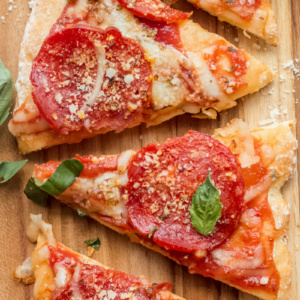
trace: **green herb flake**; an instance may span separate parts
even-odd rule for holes
[[[8,116],[11,108],[11,103],[13,92],[13,83],[11,77],[10,70],[6,69],[2,61],[0,59],[0,125],[2,125]]]
[[[95,239],[87,240],[85,242],[87,245],[92,247],[97,250],[100,248],[101,243],[99,238]]]
[[[229,45],[228,49],[231,53],[232,52],[236,53],[237,51],[234,47],[230,46]]]
[[[222,204],[220,201],[220,193],[213,183],[210,176],[209,170],[207,177],[204,183],[199,185],[195,193],[192,197],[192,205],[190,208],[190,215],[192,224],[196,231],[203,235],[207,235],[211,233],[214,229],[217,222],[221,218]]]
[[[82,217],[86,216],[87,215],[83,212],[79,210],[77,210],[78,215]]]
[[[154,232],[159,229],[156,225],[151,231],[148,236],[148,238],[151,238]]]
[[[80,174],[84,166],[79,160],[75,159],[66,160],[61,163],[57,168],[50,178],[43,183],[35,178],[31,178],[28,182],[26,188],[24,192],[29,199],[37,203],[42,204],[39,202],[45,203],[45,199],[50,195],[57,196],[63,193],[68,187],[72,185],[75,180]],[[40,202],[38,199],[39,195],[43,198]]]
[[[235,64],[232,64],[231,69],[230,68],[229,73],[232,73],[233,72],[235,68]]]
[[[26,164],[28,160],[25,160],[21,161],[5,162],[1,162],[0,165],[0,183],[2,183],[6,182],[10,179]]]

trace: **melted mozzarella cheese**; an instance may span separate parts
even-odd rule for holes
[[[195,67],[196,75],[198,77],[202,87],[205,96],[212,98],[216,98],[220,99],[222,96],[219,86],[215,78],[211,72],[208,65],[207,64],[203,58],[201,53],[189,52],[187,54],[193,63]]]
[[[22,265],[17,268],[14,274],[16,278],[23,280],[25,280],[35,275],[34,274],[32,267],[32,264],[31,257],[28,257],[22,264]]]
[[[63,266],[58,264],[55,264],[54,270],[55,270],[56,275],[54,279],[56,287],[59,288],[64,287],[66,285],[67,281],[68,273],[67,269]]]
[[[260,161],[260,157],[255,153],[254,142],[253,136],[251,134],[249,126],[246,123],[239,119],[234,119],[229,125],[223,128],[216,129],[214,133],[214,137],[227,146],[233,154],[237,155],[238,159],[241,164],[242,168],[245,168],[257,163]]]
[[[254,269],[260,267],[263,263],[264,258],[264,254],[263,249],[261,244],[259,244],[255,249],[251,255],[246,253],[242,253],[244,255],[240,255],[243,251],[243,249],[235,249],[234,251],[230,251],[222,249],[218,249],[211,251],[211,253],[214,259],[218,265],[223,266],[227,266],[234,269],[244,269],[242,270],[250,269]],[[237,253],[240,254],[238,258]]]
[[[42,216],[41,214],[37,215],[30,214],[30,217],[31,221],[27,230],[27,234],[31,242],[36,242],[39,235],[41,231],[46,237],[49,245],[54,245],[55,241],[52,230],[52,225],[47,223],[46,222],[42,220]]]

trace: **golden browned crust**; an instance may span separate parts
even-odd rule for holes
[[[65,0],[36,0],[34,7],[27,25],[23,39],[19,60],[19,72],[16,86],[18,94],[16,109],[20,108],[23,103],[35,106],[31,97],[32,87],[29,79],[32,65],[32,60],[37,54],[45,38],[48,34],[52,26],[61,14],[65,4]],[[179,103],[175,103],[166,108],[154,110],[145,118],[144,122],[149,126],[158,124],[171,118],[188,112],[194,114],[199,117],[212,118],[216,118],[218,112],[232,107],[237,104],[236,100],[244,95],[255,92],[269,83],[273,80],[275,76],[272,72],[264,63],[260,62],[248,54],[246,54],[249,66],[245,78],[246,85],[239,88],[237,92],[228,95],[222,92],[222,100],[210,102],[211,107],[202,107],[196,103],[182,101]],[[90,132],[86,130],[71,133],[67,135],[62,135],[57,133],[48,127],[46,121],[42,122],[40,129],[32,131],[20,132],[15,128],[14,122],[9,122],[9,129],[17,138],[20,151],[23,154],[60,144],[67,143],[77,143],[86,138],[110,131],[110,128]],[[210,33],[203,29],[197,24],[190,21],[185,21],[180,24],[180,30],[182,41],[187,50],[198,55],[203,55],[203,49],[213,42],[224,39],[218,35]],[[232,45],[227,42],[228,46]]]
[[[193,3],[196,7],[201,8],[207,11],[211,14],[217,16],[220,21],[224,21],[247,31],[259,37],[264,39],[271,44],[276,45],[278,44],[278,31],[274,12],[272,8],[270,0],[263,0],[260,6],[255,13],[251,21],[247,21],[243,19],[233,12],[229,10],[223,9],[220,10],[221,0],[189,0],[189,2]]]

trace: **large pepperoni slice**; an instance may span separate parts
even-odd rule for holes
[[[82,25],[75,26],[52,34],[45,40],[38,55],[34,60],[31,76],[31,80],[34,87],[33,98],[42,115],[54,130],[62,134],[67,134],[71,131],[76,131],[85,128],[90,131],[95,130],[120,130],[140,124],[143,120],[143,113],[150,105],[150,94],[152,83],[151,67],[145,56],[144,50],[132,39],[123,37],[119,30],[113,27],[103,30]]]
[[[186,13],[172,8],[168,6],[159,0],[118,0],[119,3],[134,14],[139,17],[154,21],[168,23],[172,23],[188,19],[191,13]]]
[[[127,205],[129,219],[134,228],[141,234],[146,236],[153,232],[152,237],[154,242],[167,249],[188,252],[200,250],[210,250],[226,240],[233,232],[238,225],[243,206],[245,189],[240,167],[235,157],[228,148],[208,135],[193,131],[189,131],[185,136],[171,139],[160,145],[156,144],[151,144],[141,149],[132,160],[128,168],[128,175],[129,181],[125,191],[128,197]],[[220,198],[223,206],[221,217],[218,221],[213,232],[206,236],[200,234],[192,227],[189,210],[194,193],[199,185],[205,181],[208,169],[216,187],[220,192]]]

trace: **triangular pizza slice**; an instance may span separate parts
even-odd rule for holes
[[[17,138],[21,153],[26,153],[59,144],[79,142],[83,139],[111,131],[119,131],[145,123],[149,126],[158,124],[177,115],[188,113],[209,118],[216,118],[218,112],[235,106],[237,99],[262,88],[274,79],[274,75],[268,67],[241,49],[235,47],[220,36],[207,32],[197,24],[187,19],[190,15],[169,8],[159,1],[150,1],[145,9],[145,3],[136,0],[137,7],[122,2],[123,6],[116,0],[91,1],[81,0],[71,0],[66,4],[60,0],[37,0],[27,25],[21,48],[18,80],[17,84],[18,100],[9,128]]]
[[[292,122],[287,122],[268,127],[251,130],[242,120],[235,119],[228,127],[216,130],[213,136],[190,130],[186,135],[168,140],[161,144],[150,144],[137,151],[126,151],[119,155],[107,156],[76,156],[84,166],[79,176],[63,193],[53,193],[55,198],[118,232],[128,235],[131,239],[172,259],[176,262],[187,267],[190,273],[197,273],[226,283],[248,293],[267,299],[284,299],[289,294],[290,278],[290,267],[289,252],[284,239],[288,233],[289,205],[282,197],[280,189],[293,173],[297,143],[291,131]],[[59,174],[59,162],[51,161],[42,165],[35,165],[34,182],[45,191],[48,183],[55,187],[55,181],[59,177],[57,187],[61,187],[66,179]]]
[[[28,229],[28,236],[32,242],[37,241],[37,245],[31,256],[24,261],[14,272],[14,277],[28,284],[35,282],[33,300],[100,300],[183,300],[185,299],[171,293],[172,286],[170,283],[152,284],[148,279],[143,276],[138,277],[122,272],[111,269],[83,255],[73,251],[62,244],[58,243],[54,238],[51,225],[43,221],[41,215],[31,215],[31,222]]]
[[[197,7],[207,11],[213,15],[217,16],[220,21],[224,21],[247,31],[263,39],[272,44],[277,45],[278,41],[278,31],[274,12],[270,0],[187,0]]]

